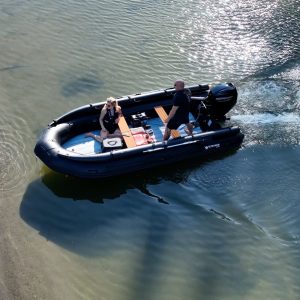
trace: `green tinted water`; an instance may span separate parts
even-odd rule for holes
[[[2,1],[0,8],[0,114],[0,170],[0,227],[2,234],[0,245],[0,290],[2,299],[269,299],[297,299],[299,292],[299,204],[299,91],[299,3],[295,1],[252,1],[248,2],[186,1],[182,2],[128,1],[35,1]],[[44,167],[32,154],[37,135],[51,120],[77,106],[115,96],[162,88],[170,87],[176,78],[184,78],[188,84],[233,81],[238,86],[239,102],[232,112],[232,123],[240,126],[246,135],[243,148],[236,153],[207,162],[192,162],[125,177],[103,183],[77,180],[56,174]]]

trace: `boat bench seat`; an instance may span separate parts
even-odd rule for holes
[[[159,106],[154,108],[156,112],[160,118],[164,123],[168,116],[165,110],[162,106]],[[180,132],[178,130],[172,129],[171,131],[171,135],[173,138],[177,138],[181,137]]]
[[[119,119],[118,125],[120,130],[122,134],[127,147],[129,148],[133,148],[137,146],[133,136],[124,117],[122,115]]]

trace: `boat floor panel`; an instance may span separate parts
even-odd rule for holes
[[[101,143],[97,141],[90,137],[85,137],[85,133],[76,136],[72,138],[62,145],[63,148],[69,151],[85,155],[91,155],[101,153],[102,151]],[[155,118],[147,120],[147,124],[150,125],[154,135],[151,135],[154,141],[162,141],[165,127],[160,118]],[[183,123],[178,129],[182,137],[187,135],[184,130],[185,126]],[[201,131],[199,127],[194,128],[194,133],[200,133]],[[100,130],[91,131],[93,134],[98,135],[100,134]],[[190,120],[194,120],[191,114],[190,116]]]

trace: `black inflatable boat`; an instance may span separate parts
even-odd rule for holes
[[[229,83],[215,85],[211,88],[207,85],[194,85],[186,88],[186,92],[190,98],[190,119],[194,125],[194,135],[188,136],[185,132],[183,124],[177,131],[172,132],[172,138],[165,142],[162,141],[164,126],[163,119],[172,107],[172,100],[175,90],[171,88],[130,95],[117,98],[118,104],[122,107],[123,119],[118,125],[125,139],[109,138],[100,143],[84,134],[91,131],[99,135],[99,113],[105,102],[91,104],[80,107],[71,111],[52,121],[43,131],[38,140],[34,150],[37,157],[50,168],[61,173],[83,178],[104,178],[178,162],[183,160],[204,157],[240,148],[244,136],[238,127],[231,127],[227,125],[226,113],[237,103],[237,92],[235,86]]]

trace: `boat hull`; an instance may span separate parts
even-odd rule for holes
[[[155,147],[142,146],[134,151],[120,150],[115,150],[105,154],[105,159],[95,156],[74,158],[72,155],[62,155],[57,147],[47,150],[44,147],[43,136],[35,148],[35,154],[49,167],[55,171],[81,178],[107,178],[136,171],[173,164],[175,164],[180,161],[203,158],[214,155],[218,153],[225,153],[239,148],[242,142],[244,137],[239,128],[234,127],[219,130],[219,131],[200,134],[193,137],[187,137],[185,141],[178,142],[172,141],[158,143]]]
[[[63,148],[62,144],[72,137],[94,129],[98,128],[99,109],[101,109],[103,103],[97,103],[81,107],[70,112],[55,120],[44,129],[36,144],[34,151],[37,157],[51,169],[60,173],[82,178],[107,178],[132,172],[174,164],[181,161],[195,159],[199,159],[221,153],[225,153],[239,148],[243,140],[244,136],[238,127],[228,127],[195,134],[192,136],[185,136],[167,141],[158,141],[145,145],[132,148],[119,149],[104,153],[98,153],[86,155],[70,151]],[[171,108],[173,93],[169,91],[164,91],[142,94],[138,94],[134,97],[130,96],[126,96],[119,100],[124,115],[145,111],[151,115],[152,111],[155,106],[162,105],[167,108]],[[193,89],[195,95],[205,95],[207,88],[199,85]]]

